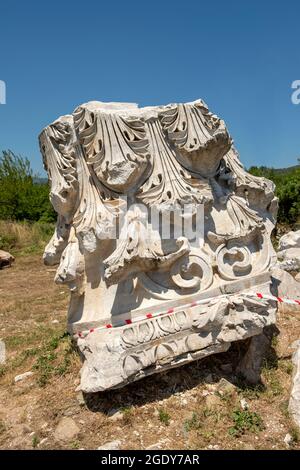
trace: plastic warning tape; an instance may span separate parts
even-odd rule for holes
[[[294,305],[299,305],[300,307],[300,300],[296,299],[290,299],[282,297],[278,297],[271,295],[267,294],[263,294],[258,292],[259,293],[243,293],[243,295],[248,296],[255,296],[260,299],[264,299],[273,300],[280,303],[284,303]]]

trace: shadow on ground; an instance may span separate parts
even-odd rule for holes
[[[93,412],[101,412],[107,415],[111,415],[115,410],[133,407],[139,407],[149,403],[158,402],[174,395],[180,393],[193,389],[202,383],[217,383],[223,377],[240,388],[241,390],[250,388],[264,390],[264,386],[262,381],[255,385],[248,384],[244,378],[235,373],[236,367],[247,348],[248,344],[248,340],[245,341],[235,342],[227,352],[217,354],[189,364],[160,373],[152,375],[135,382],[129,383],[125,388],[103,392],[84,394],[85,403],[88,409]],[[264,360],[276,368],[278,361],[275,350],[272,346]]]

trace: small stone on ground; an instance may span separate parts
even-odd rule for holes
[[[28,371],[28,372],[23,373],[19,375],[15,376],[14,381],[16,383],[24,380],[29,377],[33,375],[33,372],[32,371]]]
[[[80,431],[79,427],[78,427],[73,419],[69,417],[63,417],[59,422],[54,432],[54,436],[56,440],[61,441],[69,441],[75,438],[76,438]]]
[[[121,442],[120,440],[116,440],[108,442],[107,442],[98,448],[98,450],[118,450],[120,448]]]

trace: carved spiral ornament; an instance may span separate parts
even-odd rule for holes
[[[193,290],[197,289],[202,291],[208,288],[211,284],[213,280],[213,272],[211,267],[206,259],[200,255],[196,253],[191,253],[189,256],[187,261],[179,260],[172,266],[171,270],[170,275],[173,281],[177,288],[182,289],[189,289]]]
[[[224,279],[232,280],[237,278],[243,276],[250,274],[252,267],[252,258],[250,250],[247,246],[241,246],[237,244],[230,247],[230,242],[227,247],[225,243],[219,247],[216,252],[216,261],[218,266],[218,270],[221,275]]]

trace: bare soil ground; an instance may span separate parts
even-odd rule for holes
[[[273,349],[265,362],[262,374],[263,385],[252,389],[232,375],[231,366],[239,352],[238,346],[227,352],[132,384],[120,390],[83,397],[76,389],[79,383],[80,359],[72,347],[70,336],[65,334],[65,322],[68,299],[67,289],[54,285],[54,270],[43,266],[40,254],[17,256],[14,267],[0,271],[0,337],[6,344],[7,360],[5,365],[0,366],[0,449],[96,449],[108,441],[119,440],[121,449],[145,449],[149,448],[174,449],[287,449],[284,439],[288,432],[293,439],[289,448],[300,449],[299,433],[289,417],[287,409],[292,377],[291,343],[300,337],[300,311],[288,311],[279,315],[278,326],[280,333],[273,341]],[[61,440],[54,434],[58,424],[63,417],[72,417],[78,428],[78,433],[69,440]],[[14,376],[31,370],[34,374],[20,382],[14,383]],[[241,399],[247,400],[248,410],[242,410]],[[235,387],[223,386],[225,377]]]

